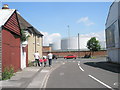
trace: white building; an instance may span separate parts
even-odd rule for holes
[[[116,63],[120,63],[120,10],[119,12],[120,8],[120,0],[116,0],[115,3],[114,1],[110,7],[108,15],[106,22],[106,31],[105,29],[106,33],[106,42],[107,48],[108,58],[109,56],[108,60],[109,60]]]

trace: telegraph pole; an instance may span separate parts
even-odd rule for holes
[[[68,26],[68,51],[71,51],[69,50],[70,48],[70,26],[68,24],[67,28]]]
[[[80,48],[80,37],[78,32],[78,59],[80,56],[79,57]]]

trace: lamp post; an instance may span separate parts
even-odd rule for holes
[[[78,32],[78,57],[79,59],[79,55],[80,47],[80,37]]]
[[[67,28],[68,26],[68,52],[70,48],[70,26],[68,24]]]

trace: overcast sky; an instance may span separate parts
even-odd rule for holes
[[[17,9],[23,18],[24,18],[31,24],[41,32],[43,33],[45,37],[43,38],[46,39],[43,44],[47,45],[49,42],[53,42],[55,40],[53,39],[59,38],[68,37],[68,27],[67,27],[69,24],[70,36],[77,36],[78,33],[80,33],[80,35],[92,35],[97,34],[95,35],[101,36],[101,39],[104,39],[104,34],[106,19],[108,14],[109,8],[112,2],[8,2],[4,2],[1,4],[8,4],[10,9]]]

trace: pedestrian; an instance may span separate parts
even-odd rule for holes
[[[43,64],[43,59],[38,60],[40,61],[40,68]]]
[[[39,61],[40,57],[40,54],[39,56],[38,50],[34,55],[35,60],[36,64],[37,67],[37,63],[39,67],[40,65]]]
[[[48,54],[48,55],[49,67],[51,67],[52,63],[53,54],[51,53]]]
[[[46,57],[43,56],[44,68],[46,65],[47,61]]]

